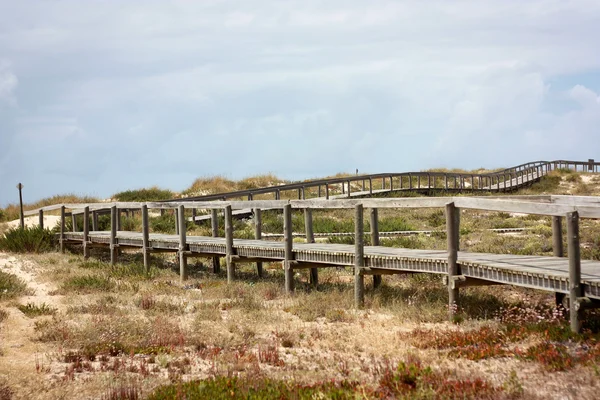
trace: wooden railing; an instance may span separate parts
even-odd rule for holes
[[[353,183],[361,189],[366,195],[373,194],[374,188],[373,181],[381,180],[381,188],[388,191],[401,190],[424,191],[430,192],[441,191],[512,191],[536,181],[551,170],[562,168],[592,172],[600,172],[600,163],[593,160],[585,161],[554,160],[556,161],[538,161],[530,162],[496,172],[479,174],[471,173],[439,172],[430,172],[426,171],[395,173],[382,173],[335,178],[328,178],[260,188],[242,190],[230,192],[198,196],[186,197],[185,200],[194,201],[226,200],[231,199],[246,198],[252,201],[255,196],[263,194],[272,194],[276,200],[281,199],[281,193],[287,191],[297,191],[297,199],[308,199],[310,190],[316,188],[313,192],[318,197],[330,198],[331,189],[336,186],[342,194],[351,197]],[[176,202],[183,199],[172,199],[165,202]]]

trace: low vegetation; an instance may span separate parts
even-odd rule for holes
[[[44,229],[37,227],[27,227],[23,228],[13,228],[6,231],[0,239],[0,250],[18,253],[39,253],[51,251],[55,249],[56,242],[53,233],[48,229]]]
[[[161,189],[157,187],[152,187],[150,188],[145,188],[125,191],[114,194],[112,198],[118,201],[125,202],[134,202],[157,201],[168,200],[175,197],[175,193],[167,189]]]
[[[19,296],[28,293],[28,291],[26,283],[15,275],[0,270],[0,300],[11,299]]]

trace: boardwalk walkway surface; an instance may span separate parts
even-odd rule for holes
[[[364,305],[364,276],[373,274],[375,287],[380,283],[382,275],[400,273],[431,273],[443,275],[449,291],[449,306],[459,305],[459,289],[471,286],[506,284],[555,292],[559,301],[568,293],[570,300],[571,329],[580,330],[581,313],[584,309],[600,306],[600,262],[580,259],[579,218],[600,219],[600,198],[591,196],[413,197],[376,199],[364,198],[281,200],[278,194],[277,200],[219,201],[200,199],[183,199],[167,202],[125,203],[61,204],[30,211],[26,214],[38,214],[43,222],[43,213],[60,209],[61,217],[60,241],[62,250],[67,243],[82,244],[85,258],[93,245],[110,247],[112,263],[116,262],[118,247],[142,249],[145,267],[149,268],[149,253],[154,252],[175,252],[179,255],[181,280],[187,279],[187,257],[205,257],[212,259],[214,272],[219,272],[221,256],[226,259],[228,283],[235,280],[236,263],[257,262],[257,273],[262,277],[262,263],[279,261],[283,264],[286,292],[294,291],[294,269],[309,268],[312,284],[318,284],[318,268],[349,266],[354,268],[356,306]],[[552,216],[554,257],[460,252],[460,209],[499,211]],[[382,208],[444,208],[446,217],[447,251],[379,247],[378,212]],[[314,243],[311,214],[313,209],[355,209],[355,245]],[[261,209],[283,209],[284,241],[262,240]],[[150,233],[148,213],[150,209],[171,210],[177,214],[177,235]],[[183,227],[186,223],[186,212],[195,214],[197,210],[210,210],[213,237],[189,236]],[[254,214],[255,240],[235,239],[232,219],[234,210],[251,210]],[[522,170],[520,175],[506,180],[497,180],[495,184],[503,188],[536,180],[556,165],[545,163]],[[122,209],[140,211],[142,216],[142,232],[129,232],[118,229]],[[294,210],[304,212],[307,243],[294,243],[292,228],[292,214]],[[111,220],[109,233],[90,229],[90,218],[96,211],[110,209]],[[74,219],[78,212],[83,214],[83,232],[65,232],[67,208]],[[364,246],[364,209],[370,209],[371,246]],[[225,237],[218,237],[218,210],[225,214]],[[563,220],[567,227],[568,258],[563,258]],[[597,171],[600,163],[582,163],[588,170]]]
[[[464,276],[499,283],[509,284],[568,294],[569,262],[567,258],[462,252],[458,252],[458,262]],[[371,268],[370,274],[381,274],[397,272],[425,272],[446,275],[448,267],[448,252],[439,250],[420,250],[374,246],[364,246],[365,268]],[[320,267],[355,266],[355,245],[333,244],[293,243],[293,259],[298,262],[298,267],[302,269],[302,263],[319,264]],[[240,239],[233,239],[233,249],[240,262],[261,260],[274,262],[285,260],[284,242]],[[196,236],[187,236],[186,240],[189,250],[193,254],[209,256],[226,256],[226,238],[219,238]],[[581,266],[581,275],[586,297],[600,299],[600,261],[591,261],[583,260]],[[180,241],[178,235],[149,234],[150,248],[157,250],[178,250]],[[142,233],[119,231],[116,236],[118,244],[124,247],[134,247],[141,248],[143,244]],[[110,244],[110,232],[89,232],[89,241],[93,244]],[[65,238],[80,243],[83,237],[83,232],[68,232]]]

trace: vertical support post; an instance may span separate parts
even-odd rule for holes
[[[318,185],[318,196],[316,196],[320,198],[322,196],[322,192],[321,185]]]
[[[386,189],[385,181],[385,177],[382,177],[382,189]]]
[[[98,231],[98,211],[93,211],[92,214],[92,230],[94,231]]]
[[[227,282],[232,283],[234,279],[235,275],[234,251],[233,246],[234,243],[233,238],[233,228],[232,213],[232,209],[230,205],[225,207],[225,228],[226,250],[227,276]]]
[[[275,193],[275,198],[276,200],[280,200],[280,189],[277,189]]]
[[[60,233],[59,241],[60,247],[60,251],[61,253],[65,253],[65,227],[66,223],[65,218],[65,205],[61,206],[61,212]]]
[[[346,193],[345,188],[345,182],[341,182],[342,195],[343,194],[345,194]]]
[[[373,178],[369,177],[369,192],[372,196],[373,192],[373,184],[372,179]]]
[[[178,235],[179,235],[180,231],[180,224],[179,211],[178,209],[174,209],[173,211],[175,218],[175,234]]]
[[[283,209],[284,221],[284,243],[285,257],[284,262],[285,284],[285,289],[288,294],[291,294],[294,290],[293,271],[291,263],[293,259],[293,251],[292,210],[290,204],[286,204]]]
[[[304,185],[301,189],[301,200],[305,200],[306,193],[305,193],[306,191]]]
[[[351,196],[351,182],[349,179],[347,182],[347,195],[349,199]]]
[[[325,185],[326,191],[326,198],[328,201],[329,197],[329,184],[327,184]]]
[[[211,223],[212,237],[218,237],[219,232],[218,229],[218,214],[217,209],[211,209]],[[220,258],[217,256],[213,256],[212,258],[213,270],[213,274],[214,272],[216,274],[220,272]]]
[[[564,257],[562,226],[562,217],[558,216],[552,216],[552,227],[553,249],[553,255],[556,257]]]
[[[431,189],[431,174],[428,174],[428,189]]]
[[[115,265],[117,261],[117,244],[116,240],[117,232],[118,217],[117,215],[119,212],[116,206],[112,206],[111,209],[111,225],[110,223],[111,228],[110,241],[111,265]]]
[[[552,228],[553,250],[553,255],[556,257],[564,257],[563,239],[562,230],[562,217],[558,216],[552,216]],[[562,306],[565,295],[565,293],[555,292],[555,303],[557,307]]]
[[[390,178],[390,191],[393,191],[393,186],[394,188],[393,183],[393,178],[392,176],[388,177]]]
[[[146,204],[143,204],[141,209],[142,217],[142,235],[143,245],[142,249],[143,257],[143,263],[147,274],[150,270],[149,257],[150,250],[149,233],[149,225],[148,208]]]
[[[459,289],[455,287],[454,277],[459,275],[457,256],[459,245],[459,220],[457,216],[458,209],[456,208],[454,202],[446,204],[447,245],[448,249],[448,279],[449,305],[449,317],[452,322],[454,318],[459,298]]]
[[[179,234],[179,251],[180,273],[180,279],[183,283],[187,278],[187,257],[186,252],[187,248],[186,237],[186,231],[185,210],[183,205],[179,205],[177,214],[178,218]]]
[[[117,209],[117,231],[121,231],[122,229],[122,214],[121,209]]]
[[[44,213],[42,209],[40,209],[38,214],[39,220],[39,225],[40,229],[44,229]]]
[[[315,243],[313,227],[312,210],[309,208],[304,209],[305,223],[306,243]],[[318,287],[318,268],[310,268],[310,282],[314,287]]]
[[[24,229],[25,225],[24,224],[24,216],[23,205],[22,190],[24,186],[20,183],[18,183],[17,188],[19,191],[20,214],[20,225],[21,229]]]
[[[196,221],[197,212],[197,209],[196,208],[192,208],[192,223],[194,224],[198,223]],[[250,194],[249,196],[251,196]]]
[[[577,210],[567,214],[567,228],[568,246],[569,268],[569,287],[570,305],[569,309],[570,315],[570,324],[571,330],[575,333],[579,333],[581,329],[581,317],[582,311],[579,299],[583,296],[583,292],[581,282],[581,267],[580,250],[579,227],[579,216]]]
[[[380,244],[379,232],[378,223],[378,209],[373,207],[370,211],[371,246],[379,246]],[[382,275],[373,275],[373,288],[377,288],[381,285],[382,281]]]
[[[73,212],[74,210],[73,209],[71,214],[72,226],[72,232],[76,232],[77,230],[77,218],[74,212]]]
[[[261,240],[262,236],[262,217],[260,208],[256,208],[253,210],[254,216],[254,220],[255,240]],[[260,262],[256,262],[257,271],[257,275],[262,278],[264,274],[263,273],[263,263],[259,261]]]
[[[89,239],[89,206],[84,207],[83,222],[83,247],[84,259],[90,258],[89,257],[89,249],[88,245]]]
[[[355,307],[360,308],[364,307],[364,294],[365,290],[364,285],[364,269],[365,265],[364,252],[364,232],[363,205],[358,203],[355,207],[355,283]]]

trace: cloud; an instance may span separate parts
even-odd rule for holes
[[[7,62],[0,67],[0,204],[8,200],[1,188],[12,187],[16,169],[34,198],[64,192],[95,193],[105,197],[120,189],[155,184],[181,190],[199,175],[223,174],[234,178],[268,171],[294,180],[345,171],[403,171],[439,166],[470,168],[505,166],[535,158],[591,158],[600,141],[597,134],[600,67],[595,38],[599,35],[600,2],[589,0],[566,2],[539,0],[421,1],[296,0],[284,1],[251,0],[240,2],[221,0],[194,2],[106,2],[81,6],[77,0],[0,3],[0,47]]]
[[[8,62],[0,60],[0,108],[3,104],[6,105],[12,106],[16,105],[16,99],[14,95],[14,92],[18,85],[18,79],[16,75],[10,71]]]

